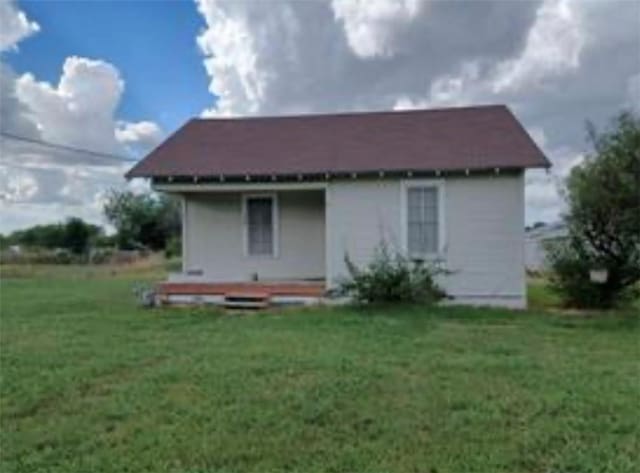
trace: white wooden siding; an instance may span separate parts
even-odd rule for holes
[[[526,304],[526,286],[524,262],[524,181],[522,176],[497,176],[452,178],[447,180],[447,198],[446,202],[447,230],[446,266],[455,273],[446,278],[446,290],[463,302],[477,303],[482,301],[523,308]]]
[[[461,303],[481,303],[519,307],[526,305],[526,294],[524,264],[524,183],[522,174],[510,175],[497,175],[448,177],[444,183],[444,236],[442,254],[444,266],[454,273],[441,279],[444,289]],[[406,187],[406,181],[394,180],[359,180],[355,181],[336,181],[330,184],[327,212],[327,238],[331,252],[327,257],[329,285],[334,285],[346,272],[344,256],[347,252],[355,263],[361,265],[369,261],[376,246],[384,239],[392,248],[404,251],[402,220],[404,199],[402,195]]]
[[[327,219],[327,239],[330,250],[327,255],[327,262],[329,285],[335,285],[340,278],[347,275],[344,259],[347,254],[356,265],[365,265],[370,259],[377,245],[384,239],[393,250],[401,250],[400,213],[400,180],[358,180],[356,181],[336,181],[331,183],[328,190],[326,215]]]
[[[405,251],[402,207],[408,180],[390,179],[335,180],[326,185],[326,191],[278,191],[279,213],[279,253],[277,258],[247,256],[243,255],[241,196],[240,192],[185,193],[185,270],[202,270],[201,281],[247,281],[256,272],[261,279],[285,279],[326,277],[330,288],[346,273],[344,258],[347,253],[357,265],[365,265],[371,258],[377,245],[384,239],[392,250]],[[524,179],[521,173],[516,175],[495,175],[450,177],[443,179],[443,240],[441,252],[442,264],[453,273],[441,279],[442,286],[458,303],[502,305],[512,307],[523,307],[527,304],[524,265]]]
[[[279,217],[279,251],[276,257],[245,255],[243,244],[242,193],[186,194],[186,252],[184,266],[185,271],[203,271],[199,279],[213,282],[222,281],[249,281],[255,272],[262,279],[322,278],[325,274],[324,267],[325,262],[324,191],[289,191],[278,193]]]

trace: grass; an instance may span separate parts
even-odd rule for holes
[[[360,311],[352,309],[291,310],[234,317],[210,310],[144,310],[136,307],[130,288],[135,280],[159,276],[152,267],[124,272],[101,271],[89,273],[69,268],[54,276],[45,268],[2,281],[0,333],[0,472],[290,472],[634,472],[639,470],[640,371],[639,319],[631,313],[577,316],[540,311],[520,312],[487,309],[395,307]]]
[[[80,265],[27,264],[0,264],[0,275],[3,280],[23,279],[52,280],[60,280],[69,281],[74,280],[97,279],[105,280],[118,279],[149,281],[159,281],[165,278],[167,271],[176,271],[179,266],[174,259],[166,261],[158,253],[148,258],[130,264]]]
[[[558,294],[554,293],[549,286],[547,279],[540,277],[530,277],[528,281],[527,293],[528,299],[528,305],[529,309],[535,311],[554,310],[560,307],[562,302]]]

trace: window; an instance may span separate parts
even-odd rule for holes
[[[274,195],[261,195],[259,196],[246,196],[244,201],[245,231],[246,254],[250,256],[275,256],[276,240],[276,207]]]
[[[406,188],[406,214],[407,236],[407,246],[409,257],[422,257],[435,254],[439,252],[440,244],[440,227],[439,190],[438,186],[432,185],[411,185]]]

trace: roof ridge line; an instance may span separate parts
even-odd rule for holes
[[[495,103],[493,104],[484,104],[460,106],[431,108],[419,108],[395,110],[382,110],[330,112],[282,115],[249,115],[222,117],[205,117],[199,116],[190,118],[189,121],[198,121],[202,122],[211,121],[228,121],[249,120],[306,118],[350,116],[407,114],[414,113],[433,113],[482,109],[499,108],[510,109],[505,103]]]

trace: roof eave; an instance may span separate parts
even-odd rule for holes
[[[438,169],[383,169],[361,170],[341,170],[337,171],[331,170],[311,172],[241,173],[202,173],[196,172],[188,174],[156,173],[151,174],[134,172],[134,168],[126,175],[128,179],[135,178],[160,179],[190,180],[194,179],[205,180],[267,180],[280,179],[284,180],[295,179],[299,180],[337,178],[396,177],[435,175],[436,176],[473,174],[504,173],[520,172],[529,169],[541,168],[548,169],[551,163],[546,162],[522,166],[495,166],[460,168]]]

